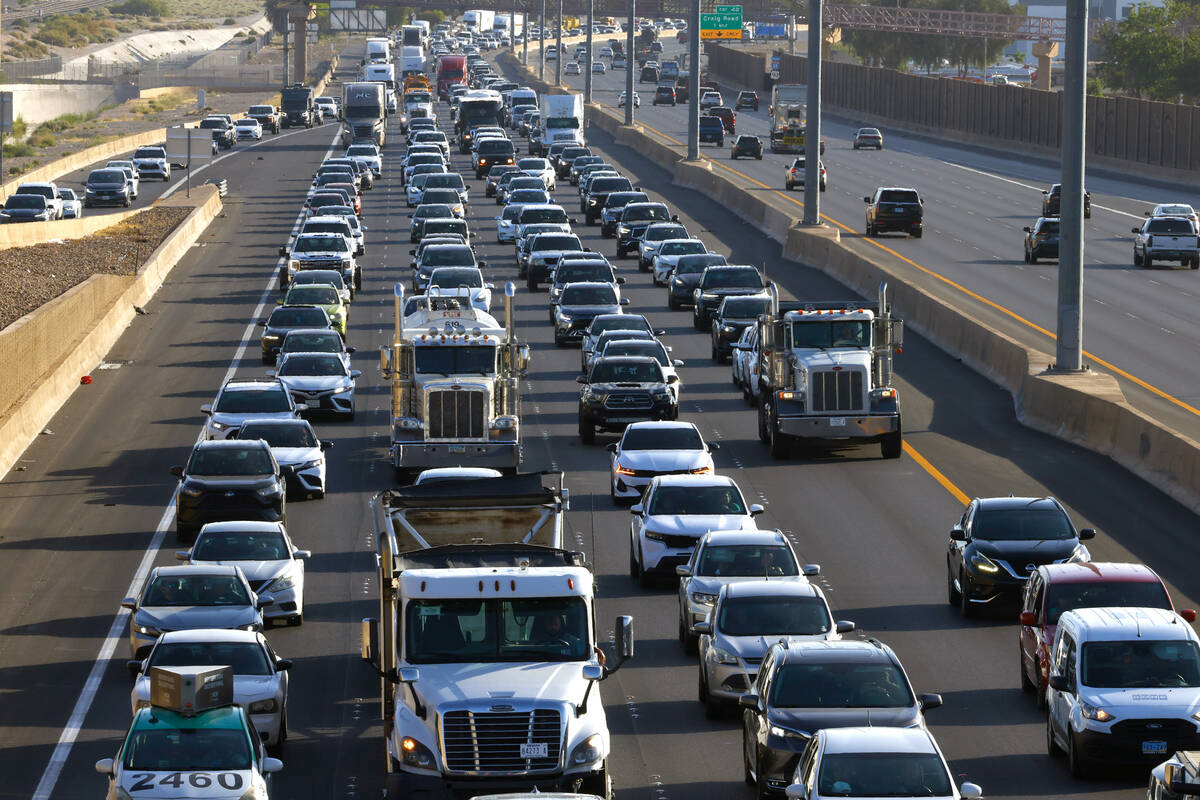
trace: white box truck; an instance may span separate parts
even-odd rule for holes
[[[554,143],[568,141],[581,145],[585,144],[584,131],[584,116],[583,97],[577,93],[563,95],[542,95],[540,108],[541,116],[540,124],[542,132],[540,139],[542,152],[546,151]]]
[[[406,45],[401,47],[401,76],[406,77],[410,75],[424,74],[426,69],[425,55],[424,51],[421,47]]]

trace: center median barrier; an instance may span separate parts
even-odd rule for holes
[[[0,225],[0,248],[21,247],[44,243],[56,240],[68,240],[86,237],[119,223],[141,212],[142,208],[110,214],[44,222],[26,223],[11,223]]]
[[[192,211],[151,253],[135,275],[95,275],[0,331],[0,367],[8,377],[4,394],[13,400],[0,414],[0,478],[6,474],[80,384],[80,378],[90,372],[110,350],[137,314],[135,307],[148,303],[170,272],[223,207],[215,186],[194,187],[191,198],[178,194],[157,204],[164,206],[192,207]]]
[[[157,128],[152,130],[126,136],[93,146],[51,162],[28,172],[15,179],[0,186],[0,196],[7,197],[14,193],[20,183],[53,181],[64,175],[102,161],[106,161],[141,146],[160,144],[166,140],[166,128]]]
[[[771,188],[706,159],[698,162],[685,161],[685,148],[643,125],[624,126],[623,114],[593,103],[588,106],[588,123],[612,135],[617,144],[630,147],[671,171],[673,184],[704,194],[783,245],[783,258],[821,270],[865,296],[872,296],[881,280],[888,280],[896,310],[913,330],[1012,394],[1016,416],[1023,424],[1106,456],[1194,511],[1200,514],[1200,444],[1130,406],[1114,376],[1104,373],[1059,374],[1049,370],[1053,360],[1048,353],[1024,345],[970,313],[925,290],[883,256],[858,251],[854,239],[844,239],[836,226],[802,227],[795,212],[799,208]],[[514,59],[518,70],[529,76],[531,71]]]

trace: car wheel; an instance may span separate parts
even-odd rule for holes
[[[1029,678],[1024,663],[1024,657],[1023,650],[1019,643],[1018,648],[1018,661],[1020,676],[1020,683],[1021,689],[1025,692],[1031,692],[1035,690],[1036,686]]]
[[[755,156],[757,160],[761,160],[763,159],[763,155],[761,153]]]
[[[947,601],[950,606],[957,606],[960,602],[960,593],[955,587],[953,579],[950,570],[949,565],[947,565]]]
[[[755,776],[756,778],[755,786],[756,796],[759,800],[771,800],[773,795],[768,786],[767,778],[763,771],[761,762],[756,762]]]
[[[773,460],[786,460],[791,456],[792,448],[792,443],[789,436],[780,432],[772,425],[767,420],[769,425],[768,430],[770,437],[770,454]]]
[[[902,432],[899,430],[891,434],[886,435],[881,444],[882,457],[885,459],[896,459],[900,458],[902,452],[903,446]]]
[[[1133,253],[1133,265],[1138,267],[1142,266],[1142,259],[1135,249]]]
[[[911,232],[912,238],[918,238],[916,239],[922,238],[923,233],[923,229],[917,229]]]
[[[678,632],[679,640],[683,647],[685,654],[694,655],[697,651],[697,638],[690,633],[681,616],[679,623],[679,630]]]
[[[1143,266],[1148,269],[1153,267],[1153,261],[1148,252],[1143,254]]]
[[[1062,755],[1063,751],[1057,742],[1054,736],[1052,724],[1049,713],[1046,715],[1046,746],[1047,754],[1053,758]]]
[[[743,771],[743,780],[746,785],[751,786],[755,786],[755,780],[750,766],[748,737],[745,728],[745,724],[743,720],[742,733]]]
[[[1200,258],[1193,258],[1190,263],[1190,269],[1195,270],[1200,270]]]
[[[1027,263],[1034,264],[1038,264],[1038,257],[1033,251],[1029,251],[1026,259]]]
[[[961,616],[965,618],[970,618],[976,616],[976,610],[974,606],[970,601],[969,593],[966,589],[967,585],[965,575],[960,573],[959,582],[960,590],[958,594],[959,600],[959,608]]]
[[[866,236],[873,238],[878,234],[874,226],[870,224],[867,224],[866,229]]]
[[[589,445],[594,444],[596,432],[593,424],[587,421],[581,416],[579,420],[579,425],[578,427],[580,440],[585,445]]]
[[[641,574],[640,566],[635,556],[632,541],[630,547],[630,554],[629,567],[630,577],[636,580],[640,580]]]
[[[1085,759],[1079,751],[1079,747],[1076,736],[1072,732],[1068,731],[1067,736],[1067,755],[1069,771],[1074,778],[1084,778],[1089,777],[1088,770],[1090,766],[1090,762]]]
[[[704,703],[705,707],[705,719],[712,720],[722,719],[725,705],[706,690],[706,695]]]

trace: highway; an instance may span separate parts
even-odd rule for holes
[[[199,404],[210,401],[227,375],[261,376],[254,322],[275,299],[276,250],[294,224],[313,169],[332,148],[334,127],[326,126],[234,153],[209,171],[230,181],[225,209],[107,358],[120,368],[95,372],[95,382],[75,394],[0,486],[0,676],[0,797],[95,798],[104,788],[91,764],[114,754],[129,722],[127,616],[117,609],[152,564],[173,564],[172,464],[183,463],[202,426]],[[873,446],[785,464],[774,462],[755,435],[753,415],[729,381],[729,367],[710,362],[708,340],[691,329],[689,311],[667,312],[664,294],[627,259],[617,264],[632,311],[647,313],[682,360],[682,414],[719,442],[718,471],[734,476],[750,500],[768,505],[758,524],[789,531],[803,559],[823,564],[822,581],[837,614],[895,647],[918,691],[941,691],[947,703],[928,718],[959,779],[980,782],[988,796],[1135,798],[1142,793],[1144,776],[1126,773],[1081,783],[1045,755],[1042,718],[1017,683],[1016,628],[1009,616],[964,622],[945,602],[943,555],[948,532],[968,495],[1052,494],[1062,499],[1078,525],[1100,529],[1090,549],[1097,560],[1144,560],[1165,577],[1180,607],[1195,607],[1200,597],[1191,566],[1200,555],[1196,517],[1106,459],[1030,431],[1016,422],[1008,395],[914,335],[897,363],[908,448],[898,461],[882,461]],[[290,504],[288,526],[298,546],[311,549],[304,626],[267,631],[278,654],[293,659],[288,742],[273,798],[378,798],[384,770],[377,681],[358,659],[358,619],[374,614],[376,592],[368,498],[392,480],[386,460],[387,400],[372,353],[390,337],[392,281],[408,279],[407,211],[397,173],[403,145],[393,128],[382,180],[363,199],[368,232],[365,281],[350,315],[350,343],[357,347],[359,413],[353,423],[316,422],[320,437],[333,440],[326,499]],[[677,643],[672,589],[642,590],[628,577],[628,511],[608,499],[607,455],[601,445],[583,447],[576,437],[577,353],[553,346],[543,293],[531,295],[518,283],[518,328],[535,353],[524,397],[525,468],[565,470],[572,497],[567,542],[587,552],[600,584],[599,620],[634,614],[637,657],[600,687],[614,737],[612,765],[619,800],[751,800],[741,778],[737,720],[707,722],[695,697],[696,666]],[[819,272],[781,263],[776,245],[698,195],[672,188],[663,169],[591,128],[591,146],[677,211],[688,229],[736,262],[761,264],[790,296],[820,299],[845,297],[846,291]],[[492,206],[461,156],[453,155],[473,191],[469,212],[491,280],[498,284],[517,278],[511,248],[495,244]],[[611,256],[613,243],[580,226],[586,245]],[[574,212],[574,188],[563,181],[556,195]]]
[[[894,133],[870,118],[852,123],[827,117],[823,121],[829,187],[819,200],[825,220],[841,228],[843,237],[877,243],[867,251],[904,269],[901,259],[909,259],[918,280],[935,274],[1013,313],[1009,314],[987,306],[942,279],[923,282],[940,295],[984,315],[1019,341],[1053,354],[1056,327],[1057,262],[1023,263],[1023,229],[1039,217],[1042,190],[1059,180],[1059,170],[1040,157],[1005,156],[949,142]],[[1128,396],[1141,409],[1200,440],[1200,316],[1195,311],[1200,295],[1200,274],[1171,264],[1151,270],[1132,266],[1132,227],[1141,225],[1145,213],[1158,203],[1183,202],[1200,207],[1200,193],[1162,186],[1150,179],[1141,181],[1103,173],[1088,176],[1094,213],[1085,223],[1084,331],[1085,361],[1120,377]],[[864,238],[864,197],[880,186],[916,187],[925,201],[926,235],[920,240],[886,233],[871,241]],[[763,160],[729,160],[729,135],[723,149],[703,143],[700,154],[720,165],[719,171],[743,185],[784,192],[784,173],[794,155],[765,153]],[[687,144],[686,105],[652,107],[654,84],[634,83],[642,101],[635,118],[659,136]],[[623,70],[593,76],[593,100],[615,108],[626,79]],[[737,111],[737,132],[759,135],[767,143],[769,93],[760,92],[760,111]],[[883,151],[852,150],[852,133],[863,124],[881,127],[886,141]],[[659,61],[678,57],[684,50],[671,37]],[[802,216],[803,188],[798,186],[792,196],[797,217]],[[582,93],[583,76],[569,76],[566,83]],[[722,84],[725,100],[731,107],[737,91]],[[553,80],[553,62],[547,65],[547,78]],[[530,63],[536,65],[536,50],[531,50]],[[597,49],[610,37],[600,36]]]

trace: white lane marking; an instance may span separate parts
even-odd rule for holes
[[[947,161],[942,161],[945,165],[990,178],[999,181],[1042,193],[1042,188],[1013,179],[1007,178],[982,170]],[[1140,220],[1144,219],[1144,215],[1139,215],[1113,208],[1092,203],[1092,208],[1107,211],[1116,214]],[[1137,202],[1133,198],[1125,198]]]
[[[116,615],[91,669],[66,725],[44,770],[31,800],[49,800],[98,691],[104,671],[121,639],[129,614],[127,609],[121,608]],[[173,523],[177,495],[173,493],[149,543],[125,596],[133,596],[144,583],[164,540],[166,531]],[[246,327],[240,344],[221,383],[222,386],[233,376],[245,353],[256,327],[252,320]],[[284,259],[281,257],[270,275],[251,318],[258,319],[266,306]],[[297,232],[305,216],[302,210],[292,228],[292,235]],[[330,156],[337,142],[335,137],[322,160]],[[202,430],[197,438],[197,442],[204,438]]]

